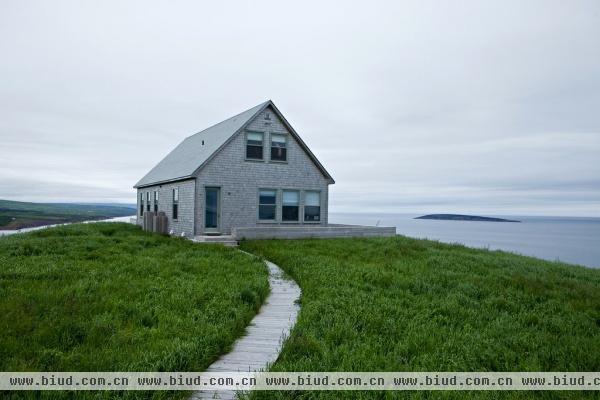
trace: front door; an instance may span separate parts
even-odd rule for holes
[[[216,187],[205,187],[205,233],[213,233],[220,232],[220,188]]]

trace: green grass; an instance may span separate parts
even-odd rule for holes
[[[99,205],[85,205],[66,203],[35,203],[0,200],[0,229],[10,230],[45,225],[49,225],[70,222],[79,222],[89,220],[105,219],[115,217],[135,215],[136,209],[123,206]]]
[[[479,250],[429,241],[396,237],[392,238],[311,240],[279,240],[242,242],[242,248],[274,262],[297,281],[302,290],[300,317],[272,371],[600,371],[600,271],[495,251]],[[535,392],[259,392],[256,398],[465,398],[531,398]],[[540,392],[544,398],[575,398],[597,396],[597,393],[567,392]]]
[[[261,262],[240,252],[220,246],[195,244],[186,240],[149,234],[132,225],[115,223],[78,224],[0,238],[0,371],[202,371],[230,347],[236,337],[242,333],[268,293],[267,271]],[[149,397],[162,398],[182,397],[185,393],[153,393],[129,392],[122,395],[128,398]],[[77,392],[75,398],[113,398],[115,392]],[[41,398],[72,398],[68,392],[41,392]],[[38,398],[36,393],[12,392],[11,396]]]

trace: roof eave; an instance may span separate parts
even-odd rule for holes
[[[137,189],[169,183],[175,182],[192,179],[196,179],[197,178],[193,175],[186,175],[188,176],[183,176],[181,177],[164,180],[153,182],[140,184],[139,182],[134,185],[133,188]]]

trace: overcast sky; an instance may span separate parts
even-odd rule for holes
[[[600,1],[413,1],[365,2],[285,1],[212,2],[190,1],[0,1],[0,198],[33,201],[135,202],[132,185],[185,137],[271,98],[337,181],[330,189],[331,212],[463,212],[467,213],[600,216]]]

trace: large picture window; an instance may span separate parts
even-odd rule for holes
[[[172,201],[172,216],[173,220],[177,220],[178,218],[178,208],[179,192],[177,187],[173,188],[172,195],[173,196]]]
[[[276,216],[276,190],[264,189],[259,191],[259,220],[267,221],[271,221],[275,220]]]
[[[153,204],[154,212],[157,213],[158,213],[158,191],[155,190],[154,193],[154,199]]]
[[[271,134],[271,160],[276,161],[287,161],[286,135],[280,134]]]
[[[316,191],[306,191],[304,197],[304,221],[309,222],[320,222],[320,192]]]
[[[247,132],[246,149],[246,158],[256,160],[263,160],[263,144],[264,134],[260,132]]]
[[[299,221],[299,191],[285,191],[284,189],[282,199],[282,221]]]

